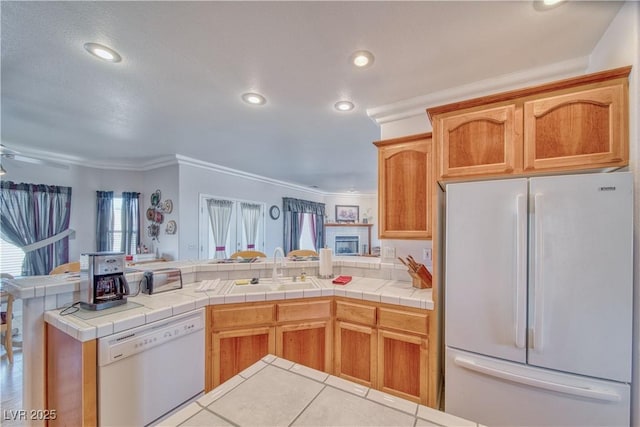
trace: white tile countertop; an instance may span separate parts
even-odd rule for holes
[[[315,285],[307,289],[278,292],[253,292],[261,288],[236,289],[231,295],[228,288],[236,279],[271,278],[274,262],[268,258],[252,263],[220,263],[214,260],[187,260],[147,264],[129,269],[126,274],[132,293],[136,292],[145,271],[175,267],[181,270],[183,289],[152,295],[142,294],[128,298],[127,304],[98,312],[80,312],[62,316],[59,309],[79,301],[82,274],[2,279],[2,287],[16,297],[23,299],[23,346],[25,373],[23,380],[23,404],[25,408],[37,409],[45,406],[46,351],[45,323],[50,324],[74,338],[83,342],[108,336],[117,332],[169,318],[175,315],[210,305],[267,300],[336,295],[432,310],[434,306],[431,289],[416,289],[411,286],[411,278],[403,264],[382,262],[379,258],[363,257],[333,257],[333,276],[346,275],[354,277],[348,285],[333,285],[330,280],[317,279],[319,272],[319,261],[287,260],[282,271],[285,278],[300,277],[304,272]],[[220,284],[207,292],[196,292],[201,283],[215,280]]]
[[[432,289],[415,289],[410,282],[362,277],[352,277],[352,281],[345,285],[334,285],[331,279],[322,279],[315,277],[307,277],[306,282],[313,285],[312,289],[265,292],[254,292],[251,284],[242,286],[242,293],[229,293],[230,287],[234,286],[235,279],[220,280],[214,288],[204,292],[198,292],[201,281],[184,284],[182,289],[152,295],[142,294],[129,297],[125,305],[96,312],[81,309],[70,314],[63,315],[61,309],[51,310],[44,313],[44,320],[69,335],[80,341],[86,341],[107,336],[131,328],[161,320],[205,306],[258,301],[270,301],[327,296],[340,296],[356,299],[393,304],[429,310],[433,309]],[[137,283],[130,282],[132,293],[137,290]]]
[[[261,360],[159,423],[158,425],[167,427],[190,426],[262,425],[275,426],[318,426],[322,425],[341,426],[441,426],[479,427],[476,423],[372,389],[268,354]]]
[[[220,263],[213,260],[184,260],[132,266],[127,268],[127,279],[134,282],[140,279],[143,271],[172,267],[179,268],[183,274],[183,283],[190,283],[207,279],[219,278],[224,279],[235,279],[251,277],[270,277],[274,263],[272,258],[260,259],[256,263]],[[56,295],[80,291],[80,273],[69,273],[67,274],[38,276],[20,277],[13,279],[2,279],[2,288],[19,299],[26,299]],[[405,267],[398,263],[382,263],[380,258],[368,257],[333,257],[333,270],[334,276],[343,275],[357,276],[410,282],[412,278],[408,274]],[[299,275],[304,271],[311,276],[318,276],[318,261],[298,261],[286,260],[284,269],[289,273]]]

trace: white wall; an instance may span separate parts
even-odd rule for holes
[[[43,165],[36,165],[4,159],[3,166],[8,172],[2,177],[3,181],[10,181],[37,184],[68,186],[72,188],[70,227],[76,231],[76,237],[69,240],[69,260],[79,260],[80,253],[96,251],[95,227],[96,211],[96,191],[142,191],[142,172],[108,170],[89,168],[71,165],[66,169],[62,169]]]
[[[198,259],[199,221],[199,201],[201,193],[223,197],[264,202],[268,210],[270,206],[277,205],[282,211],[282,197],[290,197],[324,203],[324,195],[317,192],[298,189],[268,181],[224,173],[211,168],[192,164],[181,164],[179,170],[179,180],[180,220],[178,225],[179,233],[179,254],[181,259]],[[283,236],[283,216],[276,220],[272,220],[267,214],[266,221],[265,252],[269,257],[277,247],[282,246]]]
[[[632,395],[632,421],[631,425],[640,426],[640,137],[638,127],[638,116],[640,112],[639,82],[640,74],[640,3],[632,1],[628,1],[619,12],[592,53],[590,60],[589,71],[597,71],[629,65],[633,66],[630,76],[629,94],[630,140],[630,169],[634,174],[635,193],[634,226],[634,331],[634,339]]]
[[[191,164],[183,161],[143,172],[99,169],[70,165],[65,169],[24,163],[5,159],[2,164],[8,172],[2,180],[38,184],[72,186],[72,202],[70,227],[76,230],[76,237],[70,240],[70,260],[78,260],[81,253],[95,250],[96,191],[133,191],[140,192],[141,228],[141,243],[147,246],[151,252],[172,259],[197,259],[199,235],[199,199],[202,194],[265,202],[267,209],[272,205],[282,206],[282,197],[291,197],[325,203],[329,219],[334,217],[335,204],[359,205],[361,218],[368,210],[373,216],[372,246],[378,245],[376,223],[377,211],[377,195],[330,195],[252,176],[248,174],[236,174],[224,173],[209,167]],[[154,241],[147,235],[147,227],[151,224],[146,218],[146,210],[151,206],[150,195],[157,190],[161,190],[161,200],[172,199],[174,211],[165,215],[158,240]],[[277,246],[282,246],[283,226],[283,217],[273,221],[267,214],[266,221],[265,250],[269,256]],[[177,222],[177,232],[173,235],[166,234],[166,224],[170,219]]]
[[[381,127],[381,139],[390,139],[405,136],[423,133],[432,131],[432,125],[429,119],[425,107],[424,114],[410,117],[400,120],[384,123]]]
[[[166,259],[173,260],[179,258],[179,238],[182,223],[180,216],[180,204],[178,183],[179,175],[179,169],[177,164],[172,164],[144,172],[143,187],[140,197],[140,206],[141,240],[142,244],[146,245],[150,252]],[[171,213],[165,213],[163,222],[160,226],[160,232],[156,240],[152,240],[147,233],[148,227],[152,223],[146,219],[146,210],[151,207],[151,196],[156,190],[160,190],[161,194],[161,203],[169,199],[173,202],[173,209]],[[166,225],[169,220],[175,220],[177,224],[177,230],[176,234],[172,235],[166,233]]]

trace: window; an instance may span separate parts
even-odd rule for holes
[[[265,216],[266,206],[264,203],[251,201],[229,199],[207,195],[200,195],[200,218],[199,249],[200,259],[212,259],[216,257],[216,247],[224,247],[225,257],[229,257],[232,254],[237,251],[250,249],[264,252],[265,248]],[[214,235],[211,223],[208,205],[208,200],[217,200],[231,205],[231,212],[226,241],[220,243],[215,241]],[[259,205],[259,216],[257,222],[257,230],[255,237],[254,247],[249,247],[252,243],[247,241],[247,236],[244,222],[242,204]],[[221,258],[220,253],[217,258]]]
[[[115,251],[118,252],[122,250],[121,246],[123,238],[122,209],[122,203],[123,199],[120,197],[113,197],[113,209],[114,227],[110,232],[112,235],[112,246],[111,251]],[[138,230],[137,231],[138,226],[136,223],[133,230],[133,237],[129,246],[125,251],[128,254],[133,254],[137,253],[138,241],[137,242]]]
[[[97,251],[107,251],[124,252],[130,254],[135,254],[140,241],[139,234],[139,193],[129,192],[123,192],[121,197],[114,197],[113,191],[98,191],[97,193],[96,248]]]
[[[314,246],[314,238],[311,224],[315,219],[313,215],[309,213],[304,213],[303,216],[304,216],[302,228],[299,243],[299,249],[308,249],[318,251],[319,249]]]
[[[8,273],[15,277],[22,275],[22,265],[25,255],[25,253],[19,248],[11,243],[7,242],[4,240],[0,239],[0,271],[3,273]]]

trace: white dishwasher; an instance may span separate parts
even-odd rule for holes
[[[98,420],[100,426],[145,426],[156,422],[166,415],[204,392],[204,357],[205,335],[204,331],[205,319],[204,308],[194,311],[125,331],[99,339],[98,346]]]

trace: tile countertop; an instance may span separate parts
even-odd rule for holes
[[[250,275],[262,277],[270,277],[274,263],[272,258],[261,259],[257,262],[251,263],[221,263],[210,260],[185,260],[139,265],[127,268],[127,278],[131,281],[137,281],[142,276],[142,271],[172,267],[178,268],[182,271],[184,283],[188,283],[206,278],[210,275],[221,277],[227,279],[236,279]],[[70,273],[66,274],[20,277],[13,279],[2,278],[2,287],[17,298],[24,299],[49,296],[72,292],[78,292],[80,288],[80,273]],[[335,276],[342,275],[358,276],[403,281],[411,280],[404,266],[398,263],[382,263],[380,258],[364,257],[333,257],[333,270]],[[286,270],[300,272],[304,270],[311,276],[318,275],[318,261],[298,261],[286,260]]]
[[[220,280],[216,287],[205,292],[196,291],[201,282],[186,283],[182,289],[152,295],[142,294],[129,297],[125,305],[98,312],[88,312],[84,310],[73,314],[61,315],[61,309],[51,310],[44,313],[44,320],[79,341],[86,341],[107,336],[128,329],[140,326],[210,305],[214,305],[260,301],[270,301],[327,296],[338,296],[369,301],[386,303],[429,310],[433,310],[432,289],[415,289],[410,282],[362,277],[353,277],[352,281],[346,285],[333,285],[331,279],[322,279],[315,277],[306,278],[317,286],[312,289],[279,291],[275,292],[251,292],[251,285],[246,285],[246,293],[228,294],[229,287],[233,285],[234,280]],[[129,283],[133,293],[137,290],[137,285]]]
[[[262,425],[277,426],[319,426],[323,425],[342,426],[479,426],[473,422],[353,383],[269,354],[248,368],[159,423],[158,425],[167,427],[190,426]]]

